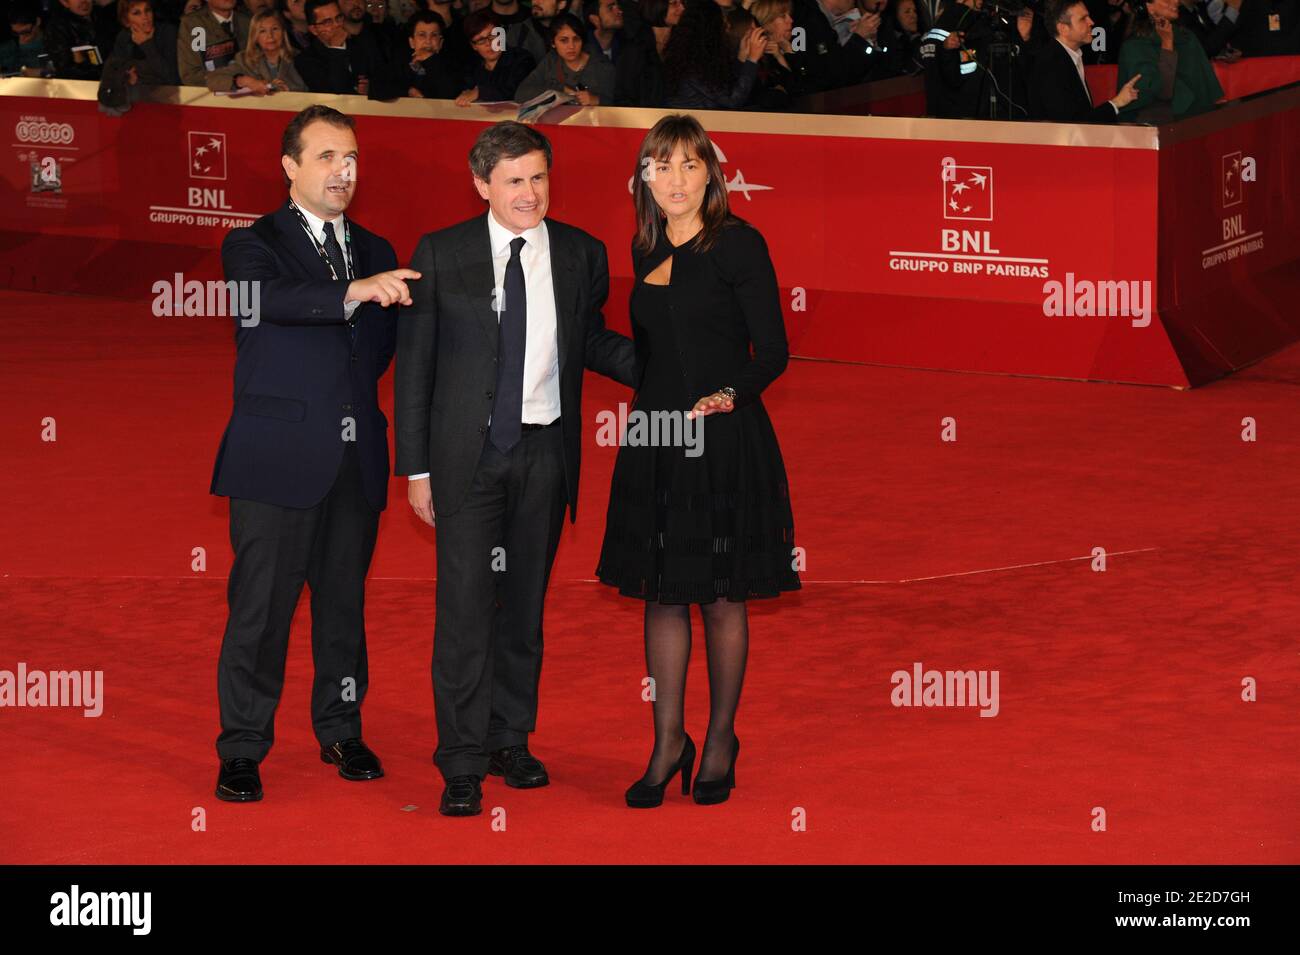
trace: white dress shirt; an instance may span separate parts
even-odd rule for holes
[[[1088,103],[1092,104],[1092,94],[1087,82],[1082,56],[1081,50],[1073,48],[1061,40],[1059,36],[1056,39],[1069,55],[1075,66],[1082,84],[1087,95]],[[1109,103],[1117,114],[1118,109],[1113,103]]]
[[[519,255],[524,274],[526,297],[526,337],[523,382],[522,423],[550,424],[561,415],[558,361],[557,315],[546,221],[542,220],[538,225],[519,234],[526,241]],[[488,228],[494,275],[494,289],[503,289],[505,272],[511,253],[510,245],[516,234],[500,223],[489,209]],[[429,472],[409,475],[410,481],[428,478]]]
[[[325,231],[326,222],[295,201],[294,206],[301,212],[310,227],[317,242],[323,245],[325,237]],[[350,257],[350,253],[345,242],[344,218],[341,214],[327,224],[333,228],[336,240],[344,253],[345,260],[350,269],[353,263],[347,261]],[[344,320],[349,320],[360,302],[358,299],[344,302]],[[347,276],[341,276],[340,280],[346,280]],[[353,267],[353,278],[356,271]]]

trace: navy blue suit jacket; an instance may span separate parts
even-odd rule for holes
[[[226,280],[259,282],[259,324],[246,328],[234,317],[236,350],[233,411],[217,454],[211,488],[213,494],[303,509],[318,504],[332,487],[341,465],[347,419],[353,422],[366,499],[377,511],[385,508],[389,473],[387,419],[378,405],[377,383],[391,362],[395,347],[397,308],[364,303],[355,308],[356,344],[350,341],[343,308],[347,279],[335,281],[293,212],[286,205],[248,227],[231,230],[222,244],[222,260]],[[392,244],[349,220],[355,276],[364,277],[398,267]]]

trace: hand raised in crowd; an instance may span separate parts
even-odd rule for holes
[[[1017,18],[1017,28],[1022,41],[1029,42],[1033,24],[1033,11],[1028,8],[1024,8],[1019,14]]]
[[[947,50],[955,50],[960,48],[964,39],[964,33],[955,31],[948,34],[943,43],[943,48]]]
[[[464,91],[456,97],[454,101],[455,105],[463,107],[470,105],[478,99],[478,91],[476,87]]]
[[[1137,82],[1141,78],[1141,74],[1135,74],[1119,91],[1109,102],[1113,104],[1117,109],[1121,109],[1136,100],[1138,96]]]
[[[718,392],[699,399],[691,411],[687,413],[687,419],[691,419],[721,412],[728,413],[734,410],[734,401],[722,393]]]
[[[743,62],[756,62],[761,59],[766,50],[767,42],[767,33],[759,26],[755,25],[747,32],[740,45],[739,60]]]
[[[408,88],[407,96],[414,98],[424,98],[423,93],[418,89],[412,86]]]
[[[870,12],[865,14],[852,25],[851,32],[864,39],[874,41],[877,35],[881,21],[880,13]]]
[[[349,285],[345,297],[345,301],[375,302],[385,307],[395,304],[408,305],[413,303],[405,280],[421,278],[421,273],[405,268],[399,268],[394,270],[378,273],[367,278],[353,280]]]
[[[287,82],[279,77],[271,81],[271,86],[274,90],[287,92],[289,89]]]

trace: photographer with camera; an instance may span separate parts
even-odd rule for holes
[[[1034,25],[1034,11],[1021,0],[960,0],[942,11],[934,27],[924,36],[919,50],[926,74],[927,115],[944,118],[1024,119],[1028,117],[1026,75],[1030,65],[1029,45]]]

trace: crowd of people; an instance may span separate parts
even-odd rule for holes
[[[127,108],[133,92],[157,85],[203,86],[216,93],[266,95],[278,90],[361,95],[383,100],[412,97],[472,102],[526,101],[553,90],[579,105],[796,111],[807,95],[889,78],[923,74],[928,115],[951,118],[1044,119],[1081,122],[1162,121],[1208,109],[1222,94],[1210,60],[1300,53],[1300,0],[531,0],[285,0],[6,0],[9,37],[0,43],[0,73],[101,81],[100,100],[107,106]],[[1120,71],[1114,99],[1095,107],[1083,77],[1083,65],[1116,62]]]

